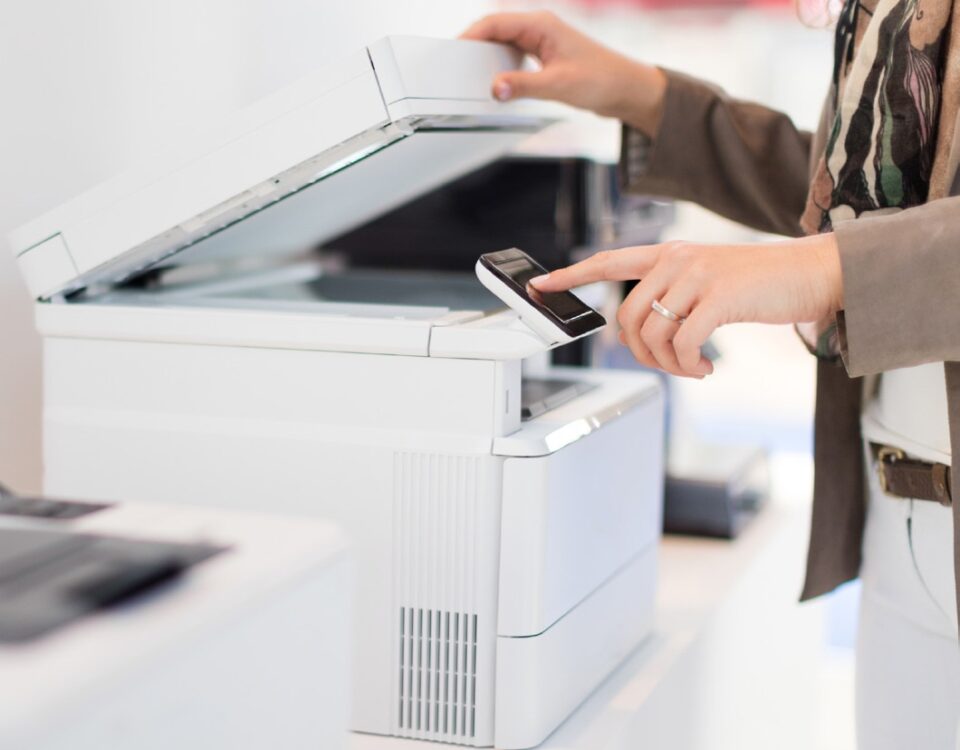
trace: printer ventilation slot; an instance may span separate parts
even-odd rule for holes
[[[476,729],[477,614],[472,614],[429,609],[401,607],[400,611],[399,686],[398,727],[404,734],[431,739],[474,738]]]

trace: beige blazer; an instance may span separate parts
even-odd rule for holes
[[[861,443],[860,418],[864,378],[891,369],[945,361],[953,454],[960,445],[960,170],[960,126],[951,148],[951,196],[897,213],[844,223],[836,228],[843,275],[845,310],[838,316],[844,366],[819,362],[815,424],[815,484],[811,536],[802,601],[820,595],[858,576],[865,515],[865,469]],[[799,131],[785,115],[762,106],[733,99],[703,82],[666,70],[669,80],[660,130],[652,143],[634,129],[624,127],[621,169],[626,190],[693,201],[724,216],[766,232],[798,237],[812,171],[824,149],[827,116],[822,117],[817,134]],[[953,503],[956,579],[960,581],[960,500]],[[960,462],[953,460],[953,495],[960,495]]]

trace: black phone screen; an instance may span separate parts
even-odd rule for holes
[[[529,302],[547,317],[557,324],[570,335],[580,335],[605,324],[603,317],[571,292],[541,293],[528,284],[531,279],[547,273],[546,269],[525,253],[516,249],[511,249],[482,255],[481,263],[508,285],[520,296]]]

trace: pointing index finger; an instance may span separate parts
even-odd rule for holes
[[[603,280],[617,281],[639,279],[646,275],[656,262],[660,252],[660,246],[655,245],[620,249],[600,252],[583,261],[531,280],[531,284],[541,292],[559,292]]]

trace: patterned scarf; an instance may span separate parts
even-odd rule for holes
[[[827,115],[829,126],[825,150],[815,170],[801,226],[808,235],[829,231],[839,222],[900,211],[947,195],[950,187],[946,182],[954,166],[948,164],[960,97],[960,44],[953,43],[960,34],[960,24],[950,24],[956,0],[846,0],[836,26],[835,65]],[[801,334],[818,356],[834,360],[839,354],[835,320],[820,321],[812,328],[801,327]]]

